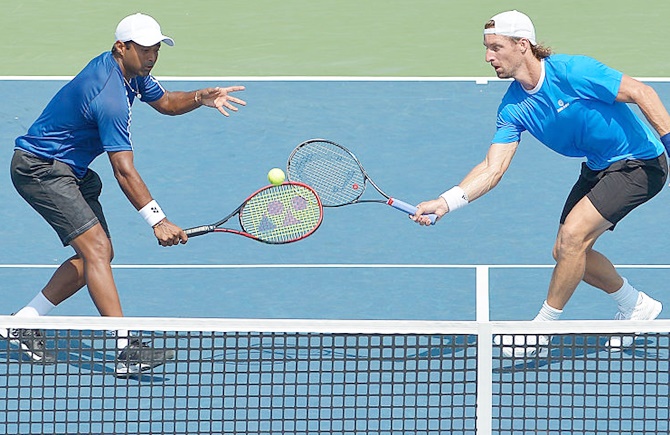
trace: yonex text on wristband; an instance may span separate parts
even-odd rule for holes
[[[152,227],[164,219],[166,216],[159,205],[155,200],[151,200],[148,204],[146,204],[143,208],[139,210],[139,213],[146,222]]]

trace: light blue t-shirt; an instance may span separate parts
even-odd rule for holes
[[[71,166],[76,176],[83,177],[92,161],[104,152],[133,150],[130,131],[131,117],[131,108],[137,92],[140,96],[141,101],[148,102],[160,99],[165,92],[161,85],[151,76],[133,78],[130,82],[130,88],[125,82],[120,67],[110,52],[106,52],[91,60],[81,72],[57,92],[39,117],[29,129],[26,135],[18,137],[15,142],[15,149],[21,149],[46,159],[58,160]]]
[[[507,143],[519,141],[522,132],[526,130],[548,147],[562,155],[573,157],[586,157],[586,165],[593,170],[602,170],[621,159],[654,159],[664,152],[664,148],[649,126],[640,119],[626,103],[615,101],[623,74],[589,57],[556,54],[542,60],[542,76],[535,90],[526,91],[516,80],[510,85],[498,109],[497,128],[492,143]]]

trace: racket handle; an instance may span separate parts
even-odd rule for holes
[[[203,225],[205,226],[200,226],[186,229],[184,230],[187,236],[189,237],[193,237],[203,235],[208,233],[214,230],[216,226],[210,225]]]
[[[394,198],[390,198],[387,202],[387,204],[397,209],[405,212],[412,215],[416,214],[417,207],[402,201]],[[437,219],[437,215],[432,213],[425,215],[430,219],[431,225],[434,225]]]

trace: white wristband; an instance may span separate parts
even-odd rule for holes
[[[448,206],[450,212],[454,211],[465,206],[470,202],[466,193],[462,188],[458,186],[454,186],[454,187],[440,195],[446,202]]]
[[[161,208],[155,200],[151,200],[148,204],[146,204],[143,208],[139,210],[139,213],[146,222],[152,227],[154,226],[166,217]]]

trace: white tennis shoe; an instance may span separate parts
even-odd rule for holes
[[[496,335],[494,338],[494,345],[502,345],[502,353],[505,357],[524,358],[531,358],[536,356],[543,357],[548,354],[548,346],[550,341],[550,337],[546,335]]]
[[[658,317],[662,310],[662,303],[650,297],[643,292],[640,291],[636,305],[631,313],[628,314],[620,311],[616,313],[614,320],[653,320]],[[624,336],[612,336],[606,344],[609,347],[614,350],[624,348],[628,348],[632,346],[634,342],[634,336],[630,335]]]

